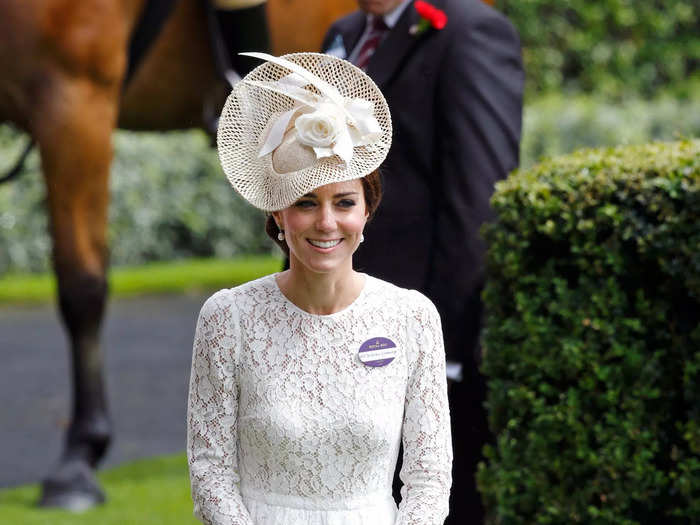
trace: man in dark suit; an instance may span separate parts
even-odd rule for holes
[[[450,519],[451,524],[480,523],[484,515],[473,477],[488,433],[483,402],[486,388],[477,368],[480,356],[479,339],[482,311],[480,296],[484,280],[484,244],[479,234],[480,225],[493,217],[488,203],[496,181],[505,177],[518,163],[524,77],[518,35],[506,18],[480,0],[434,0],[431,5],[444,12],[448,21],[441,30],[431,27],[421,32],[421,18],[411,0],[357,0],[361,9],[339,20],[331,26],[323,42],[323,51],[345,58],[364,68],[381,88],[390,106],[395,134],[391,151],[383,167],[384,199],[374,219],[367,225],[364,242],[355,255],[356,268],[404,287],[418,289],[432,299],[441,314],[446,345],[455,456]]]

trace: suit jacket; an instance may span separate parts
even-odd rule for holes
[[[364,242],[354,256],[355,267],[400,286],[420,290],[434,302],[441,315],[448,359],[470,364],[477,353],[481,311],[480,293],[484,278],[484,244],[479,234],[480,225],[492,217],[489,202],[496,181],[506,176],[518,163],[522,108],[523,74],[519,39],[515,30],[505,17],[479,0],[433,0],[433,4],[447,13],[448,21],[442,30],[429,29],[420,35],[411,35],[408,29],[420,20],[413,6],[409,5],[368,62],[367,73],[383,91],[391,111],[394,129],[393,143],[382,170],[384,197],[376,215],[366,228]],[[324,38],[323,50],[348,57],[361,35],[366,23],[366,14],[357,11],[335,22]]]

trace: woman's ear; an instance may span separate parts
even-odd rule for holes
[[[282,231],[284,230],[281,215],[282,214],[278,211],[275,211],[270,213],[273,217],[276,223],[279,230]]]

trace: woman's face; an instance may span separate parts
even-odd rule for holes
[[[284,231],[285,237],[290,253],[290,264],[292,268],[299,263],[312,272],[326,273],[352,269],[352,255],[357,248],[368,216],[361,180],[355,180],[329,184],[316,189],[297,200],[291,207],[272,213],[280,229]]]

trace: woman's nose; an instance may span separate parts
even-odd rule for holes
[[[328,206],[321,206],[319,212],[317,220],[317,229],[320,231],[333,231],[336,226],[336,221],[335,216],[332,209]]]

